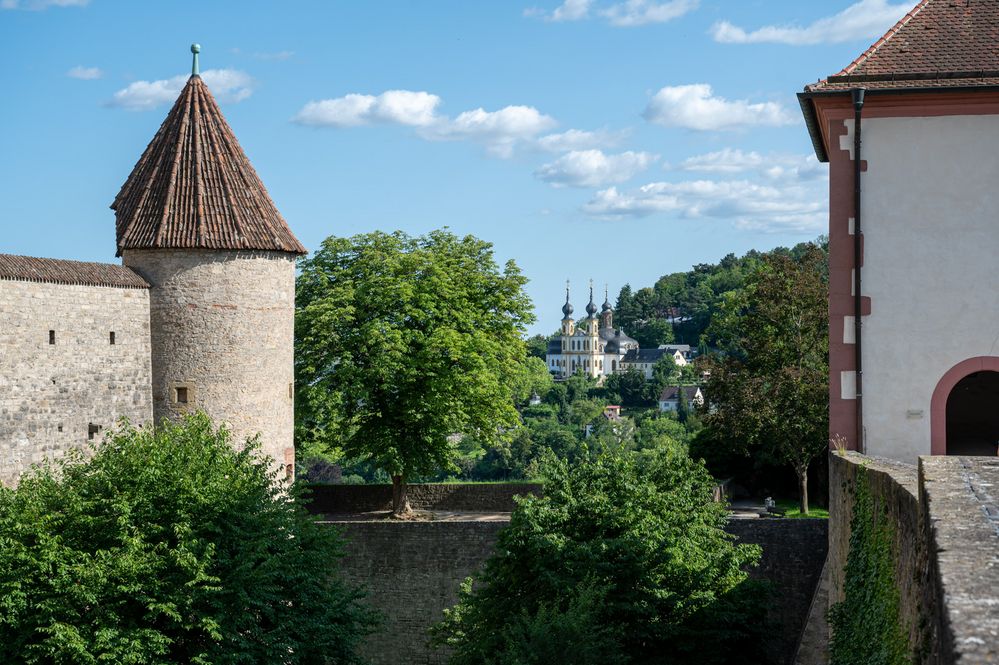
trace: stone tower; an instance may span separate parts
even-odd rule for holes
[[[203,410],[218,424],[227,424],[237,445],[259,433],[263,450],[292,478],[294,471],[293,426],[293,356],[295,259],[306,252],[279,213],[198,72],[198,45],[193,45],[194,65],[190,79],[110,207],[115,211],[118,255],[150,284],[150,319],[153,419],[175,419],[194,410]]]

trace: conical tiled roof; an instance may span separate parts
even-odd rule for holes
[[[198,75],[192,75],[165,120],[139,160],[111,206],[115,210],[118,254],[127,249],[174,248],[229,250],[271,250],[302,254],[306,252],[276,208],[204,82]]]

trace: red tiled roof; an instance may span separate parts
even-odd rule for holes
[[[278,211],[202,79],[196,75],[190,78],[173,107],[139,160],[111,206],[116,213],[118,255],[125,249],[165,248],[197,248],[227,250],[271,250],[302,254],[306,252]]]
[[[149,284],[135,272],[122,265],[41,258],[4,254],[0,254],[0,280],[40,282],[77,285],[102,286],[124,288],[149,288]]]
[[[886,89],[940,88],[994,86],[999,82],[999,3],[995,0],[922,0],[884,35],[847,67],[823,81],[807,86],[806,92],[847,90],[851,88]]]

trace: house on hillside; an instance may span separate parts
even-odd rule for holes
[[[664,389],[660,395],[658,401],[659,410],[663,412],[678,412],[681,392],[686,399],[688,405],[700,407],[704,404],[704,395],[699,386],[671,386]]]
[[[840,71],[805,88],[799,99],[818,160],[829,163],[829,279],[830,437],[844,437],[850,449],[912,463],[920,454],[995,454],[999,434],[999,292],[999,197],[995,196],[999,179],[999,1],[922,0],[866,51]]]

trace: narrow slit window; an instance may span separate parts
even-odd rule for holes
[[[50,346],[55,344],[55,330],[49,330],[49,334],[48,338]]]
[[[110,331],[109,337],[109,341],[110,345],[115,345],[116,343],[116,336],[115,331]]]

